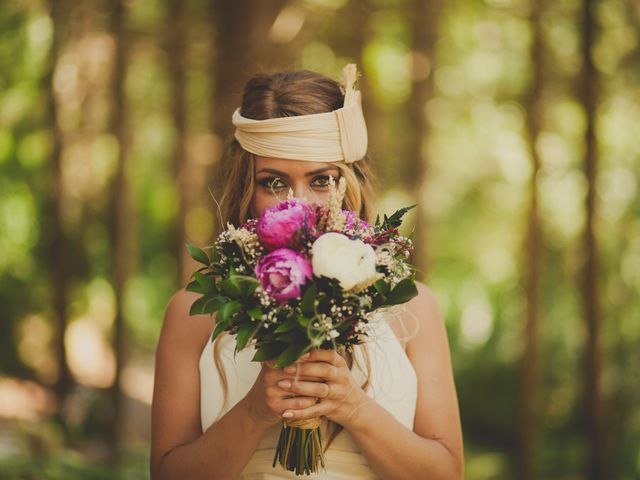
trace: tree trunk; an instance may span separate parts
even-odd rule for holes
[[[408,187],[417,203],[415,214],[414,243],[417,247],[413,257],[413,262],[418,269],[417,278],[423,280],[424,272],[428,272],[426,247],[424,212],[420,201],[428,167],[427,146],[429,131],[424,112],[426,103],[433,94],[433,77],[432,73],[435,62],[435,47],[438,29],[438,22],[442,7],[441,1],[437,0],[426,2],[419,0],[414,0],[408,10],[412,32],[412,85],[411,94],[406,106],[406,113],[412,129],[407,140],[405,174],[403,182]]]
[[[287,49],[280,50],[284,55],[280,56],[269,51],[274,48],[267,39],[269,30],[275,19],[287,2],[286,0],[276,0],[268,2],[257,0],[249,0],[242,2],[230,0],[212,0],[215,28],[217,57],[212,66],[215,83],[212,111],[213,131],[223,139],[227,139],[233,131],[231,120],[232,113],[240,104],[244,85],[251,75],[259,71],[268,71],[275,68],[286,68],[292,60]]]
[[[595,26],[594,10],[597,4],[592,0],[583,0],[583,27],[582,48],[583,64],[580,82],[580,101],[583,106],[586,118],[585,141],[585,174],[588,186],[586,200],[586,220],[583,238],[583,250],[585,257],[583,272],[583,302],[587,334],[587,340],[585,352],[585,394],[587,421],[586,428],[588,451],[587,478],[594,480],[602,480],[607,478],[606,457],[604,435],[603,404],[601,386],[600,308],[598,284],[598,256],[595,232],[595,223],[596,179],[598,156],[595,130],[598,87],[597,73],[592,60],[591,51],[594,44]]]
[[[109,440],[113,454],[117,451],[122,422],[123,408],[123,398],[120,385],[121,376],[125,360],[126,333],[123,310],[123,299],[126,282],[130,276],[134,257],[133,210],[131,195],[126,175],[126,163],[128,147],[127,128],[127,116],[124,90],[128,44],[125,31],[125,8],[123,0],[112,0],[111,29],[115,45],[115,54],[112,81],[113,103],[110,130],[117,139],[119,148],[116,171],[113,182],[111,204],[112,228],[113,283],[115,302],[115,315],[112,334],[112,342],[116,363],[115,379],[110,391],[113,420],[110,425]]]
[[[369,22],[372,10],[369,0],[350,0],[337,15],[340,15],[341,23],[335,22],[336,27],[342,29],[339,35],[334,34],[329,36],[328,41],[335,39],[330,47],[338,56],[351,58],[358,66],[359,71],[363,70],[363,52],[370,37]],[[367,79],[363,78],[363,85]],[[366,98],[363,91],[363,100]]]
[[[49,198],[51,213],[49,230],[51,239],[49,257],[52,280],[52,298],[54,317],[54,328],[55,356],[58,375],[55,388],[58,399],[62,403],[73,385],[73,379],[67,361],[65,342],[65,336],[68,319],[67,305],[68,301],[67,295],[70,278],[70,263],[69,242],[64,230],[61,206],[63,194],[63,182],[61,166],[61,158],[63,146],[62,134],[57,117],[57,107],[53,82],[54,74],[61,43],[62,18],[67,6],[60,1],[49,0],[49,10],[53,28],[52,41],[49,55],[48,66],[45,78],[47,93],[47,111],[48,121],[52,134],[52,145],[51,159],[52,165],[50,198]]]
[[[185,285],[185,242],[186,238],[185,227],[185,217],[187,209],[187,195],[185,182],[187,157],[186,152],[187,123],[186,104],[185,96],[186,92],[186,75],[185,48],[184,44],[185,32],[184,4],[182,0],[171,0],[168,4],[166,22],[166,44],[169,75],[171,80],[172,94],[171,113],[176,134],[173,154],[173,173],[178,195],[178,210],[174,225],[173,240],[173,250],[177,263],[177,272],[176,283],[179,288]]]
[[[520,361],[519,408],[517,478],[524,480],[532,480],[539,478],[537,473],[537,450],[540,432],[541,380],[540,349],[540,320],[539,316],[542,251],[541,229],[538,207],[538,175],[541,165],[541,159],[536,146],[542,127],[543,118],[542,99],[544,59],[541,16],[544,6],[542,2],[531,3],[530,22],[532,37],[530,52],[530,63],[532,71],[530,87],[525,101],[527,130],[529,147],[532,163],[532,172],[529,189],[530,197],[526,238],[524,251],[525,273],[525,288],[527,299],[526,321],[523,331],[523,351]]]

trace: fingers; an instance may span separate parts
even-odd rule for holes
[[[316,403],[318,399],[314,396],[309,396],[302,394],[298,394],[289,390],[281,388],[276,384],[266,386],[265,393],[265,402],[272,412],[279,416],[286,409],[300,409],[307,408]]]
[[[278,382],[278,386],[282,389],[290,393],[309,397],[326,398],[330,395],[330,388],[328,384],[320,382],[311,382],[288,379],[283,379]]]
[[[291,376],[296,378],[296,380],[303,380],[307,382],[321,382],[325,379],[314,375],[303,375],[300,370],[300,366],[304,362],[298,361],[284,367],[280,371],[287,377]]]
[[[323,380],[328,381],[333,381],[337,380],[338,374],[338,368],[332,364],[324,362],[313,362],[307,361],[305,362],[295,363],[284,368],[284,373],[298,377],[318,377]]]
[[[340,365],[343,360],[335,351],[325,350],[314,350],[306,357],[298,360],[284,369],[275,367],[276,359],[260,362],[262,366],[261,379],[264,389],[264,400],[271,413],[282,418],[293,418],[291,417],[282,417],[284,411],[295,412],[294,415],[308,415],[321,398],[324,404],[322,408],[329,411],[327,403],[331,403],[334,407],[342,389],[336,383],[330,386],[325,383],[338,377],[340,372],[336,364]],[[329,395],[336,398],[329,402]]]
[[[336,350],[326,349],[312,349],[308,352],[310,356],[306,359],[303,359],[304,362],[325,362],[338,367],[342,366],[346,366],[346,362],[342,356],[338,354]]]
[[[286,398],[282,400],[279,404],[277,413],[280,414],[286,410],[303,410],[309,408],[317,403],[317,398],[313,397],[306,397],[300,396],[298,397]]]
[[[265,368],[262,372],[261,376],[262,376],[265,386],[271,385],[275,385],[278,381],[290,377],[281,369],[277,369]]]
[[[282,417],[289,419],[305,419],[322,416],[327,414],[334,410],[336,406],[332,401],[323,401],[301,409],[288,409],[283,412]]]

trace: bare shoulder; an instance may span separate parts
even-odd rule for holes
[[[407,305],[410,310],[415,311],[429,312],[433,313],[437,310],[439,313],[439,307],[437,297],[430,287],[421,282],[415,281],[416,284],[418,295],[409,301]],[[432,321],[433,317],[431,317]]]
[[[405,313],[414,323],[416,333],[410,341],[407,350],[407,354],[415,370],[418,381],[416,411],[414,421],[414,432],[423,437],[439,441],[451,454],[451,460],[462,479],[463,465],[463,446],[459,412],[448,339],[443,315],[436,296],[430,288],[421,283],[417,283],[418,295],[409,302]]]
[[[197,350],[203,348],[215,324],[214,320],[208,315],[190,315],[189,311],[194,301],[198,298],[197,294],[184,290],[180,290],[173,295],[167,306],[162,327],[160,345],[164,346],[162,340],[163,336],[171,337],[171,343],[177,347]]]
[[[421,282],[416,282],[418,295],[408,302],[403,320],[409,332],[413,333],[407,347],[407,352],[410,357],[415,356],[416,351],[424,348],[426,342],[430,342],[437,341],[446,343],[446,347],[448,350],[448,345],[443,315],[436,295],[429,287]]]
[[[181,290],[172,297],[166,309],[156,352],[152,414],[151,464],[152,472],[156,470],[163,456],[173,449],[196,438],[201,435],[200,412],[200,393],[199,362],[202,351],[215,324],[209,315],[189,315],[190,307],[197,298],[196,294]]]

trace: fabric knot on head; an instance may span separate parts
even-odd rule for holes
[[[355,89],[358,72],[355,64],[349,64],[343,68],[344,80],[344,104],[342,108],[329,112],[306,115],[273,118],[262,120],[249,119],[242,116],[238,107],[232,115],[232,122],[236,129],[234,135],[244,150],[257,155],[277,158],[323,162],[343,161],[347,163],[351,163],[361,159],[366,155],[368,144],[367,130],[362,109],[361,92]]]

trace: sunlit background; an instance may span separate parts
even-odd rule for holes
[[[640,4],[634,0],[184,0],[50,0],[10,0],[0,6],[0,478],[49,479],[147,478],[154,352],[166,302],[192,270],[183,243],[208,244],[213,233],[215,174],[245,82],[255,72],[305,68],[339,79],[346,63],[358,63],[372,159],[379,177],[378,211],[387,212],[410,203],[420,204],[409,219],[415,236],[420,278],[435,292],[446,319],[462,415],[467,479],[638,479],[640,472]]]

